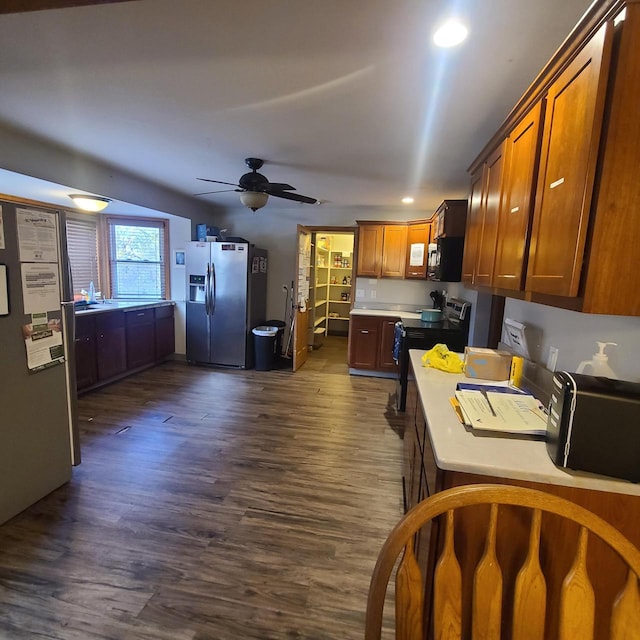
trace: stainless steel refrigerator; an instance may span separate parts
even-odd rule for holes
[[[254,357],[252,329],[264,323],[266,315],[267,265],[267,251],[243,242],[189,242],[186,248],[187,301],[186,306],[186,354],[188,362],[242,368],[253,367]]]
[[[67,259],[64,213],[0,200],[0,523],[4,522],[71,479],[71,465],[80,463],[80,455],[76,413],[74,342],[74,315],[70,272]]]

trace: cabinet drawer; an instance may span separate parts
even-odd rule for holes
[[[155,319],[155,314],[153,308],[146,309],[140,309],[132,311],[125,312],[126,322],[126,326],[133,326],[142,324],[153,323]]]

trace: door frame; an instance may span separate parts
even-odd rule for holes
[[[293,373],[302,366],[306,360],[308,354],[307,335],[307,325],[303,334],[295,329],[298,323],[299,301],[298,291],[299,255],[300,230],[310,233],[312,238],[314,234],[321,233],[333,234],[346,233],[353,233],[354,242],[352,263],[354,276],[352,281],[355,289],[355,266],[357,263],[358,239],[358,225],[348,226],[320,225],[304,225],[298,224],[296,238],[296,278],[294,279],[293,308],[296,315],[293,330]],[[305,342],[304,346],[297,344],[303,338]],[[352,306],[355,300],[355,295],[352,295],[351,304]],[[308,314],[306,318],[308,324]]]

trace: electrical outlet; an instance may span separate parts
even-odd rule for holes
[[[361,299],[365,297],[363,289],[356,289],[356,297],[357,299]]]
[[[556,371],[557,362],[559,351],[559,349],[553,346],[550,346],[549,351],[547,362],[547,368],[551,371]]]
[[[370,298],[372,299],[376,299],[376,290],[374,289],[370,291]]]

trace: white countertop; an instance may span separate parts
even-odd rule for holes
[[[390,317],[394,318],[397,317],[401,319],[420,319],[422,314],[415,312],[391,310],[373,309],[352,308],[349,315],[371,316],[380,317]]]
[[[544,441],[504,436],[479,435],[466,428],[459,421],[449,401],[454,394],[457,382],[467,380],[463,374],[450,374],[422,365],[423,350],[410,350],[410,359],[414,370],[423,411],[437,466],[442,469],[484,475],[632,495],[640,495],[640,485],[622,480],[611,479],[598,475],[559,468],[551,460]],[[493,381],[486,381],[491,384],[500,384]]]
[[[172,300],[144,301],[124,301],[110,300],[105,302],[99,302],[88,308],[81,308],[75,310],[76,315],[90,315],[112,311],[121,310],[131,310],[148,308],[152,308],[169,305],[176,305]]]

